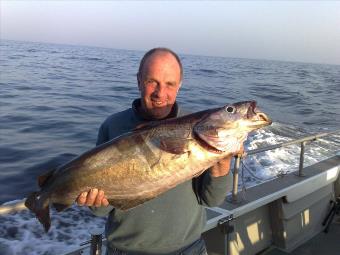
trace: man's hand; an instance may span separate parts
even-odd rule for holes
[[[92,189],[88,192],[84,192],[80,194],[76,200],[77,204],[81,206],[85,205],[88,206],[93,206],[97,207],[106,206],[110,205],[105,195],[103,190],[93,189]]]
[[[244,152],[244,148],[242,143],[240,150],[237,152],[233,154],[228,155],[227,157],[218,162],[213,166],[210,169],[210,174],[214,177],[218,177],[223,176],[228,174],[230,170],[230,166],[232,158],[237,155],[242,155]]]

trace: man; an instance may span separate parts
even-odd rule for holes
[[[109,214],[106,226],[106,234],[108,242],[108,254],[146,255],[151,254],[167,254],[200,255],[207,254],[204,242],[200,237],[205,223],[205,210],[203,206],[216,206],[223,202],[227,192],[228,181],[226,176],[229,172],[232,155],[212,167],[199,177],[181,184],[154,199],[127,211],[121,211],[110,206],[103,191],[95,189],[80,195],[77,200],[77,204],[90,206],[96,215],[104,215]],[[138,125],[144,122],[164,119],[183,115],[176,101],[177,94],[182,82],[183,72],[181,63],[177,55],[169,49],[163,48],[155,48],[146,53],[141,61],[137,76],[138,86],[141,98],[134,101],[130,109],[112,115],[101,125],[98,136],[97,145],[104,143],[126,132],[130,131]]]

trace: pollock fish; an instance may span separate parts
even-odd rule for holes
[[[226,105],[222,107],[198,112],[177,118],[149,122],[133,130],[86,152],[73,160],[38,178],[40,190],[29,195],[26,200],[25,204],[36,216],[47,232],[51,224],[49,210],[50,204],[59,212],[73,204],[80,193],[87,191],[93,188],[102,189],[112,206],[124,210],[128,210],[156,197],[179,184],[199,175],[225,157],[239,151],[249,132],[271,124],[270,118],[258,109],[254,100]]]

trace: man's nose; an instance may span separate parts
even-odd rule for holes
[[[160,84],[159,83],[154,92],[157,97],[162,98],[164,95],[165,97],[166,91],[166,89],[164,85]]]

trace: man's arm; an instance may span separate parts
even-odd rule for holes
[[[234,155],[239,155],[243,154],[244,150],[243,145],[239,152],[230,155],[223,159],[213,166],[196,180],[194,184],[196,193],[198,197],[200,203],[205,206],[212,207],[220,205],[224,200],[227,195],[227,193],[231,191],[232,184],[232,180],[231,175],[229,175],[231,165],[231,161]]]

